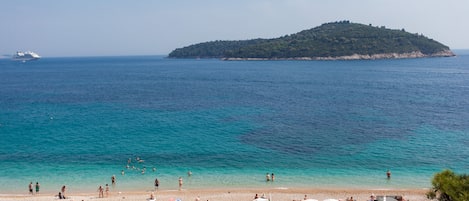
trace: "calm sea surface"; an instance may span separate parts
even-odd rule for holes
[[[469,56],[461,55],[453,58],[440,58],[364,61],[252,61],[176,60],[150,56],[132,57],[46,58],[37,61],[21,63],[4,59],[0,61],[0,193],[26,193],[29,182],[40,182],[42,192],[58,192],[62,185],[68,185],[69,192],[94,191],[100,185],[110,184],[112,174],[117,176],[116,191],[137,190],[151,190],[156,176],[160,181],[160,187],[167,190],[177,189],[179,175],[184,179],[184,188],[292,187],[403,188],[428,188],[433,174],[447,168],[463,174],[469,172]],[[265,173],[275,173],[276,182],[265,182]],[[387,181],[385,172],[389,169],[392,173],[392,179]],[[190,177],[186,175],[189,170],[194,174]],[[133,160],[126,168],[128,158]],[[137,163],[136,157],[145,161]]]

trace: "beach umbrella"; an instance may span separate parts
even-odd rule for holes
[[[257,198],[252,201],[269,201],[269,199],[263,198]]]

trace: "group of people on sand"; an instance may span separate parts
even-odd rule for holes
[[[104,198],[104,196],[108,197],[109,195],[109,185],[107,184],[106,184],[104,189],[101,185],[98,188],[98,197],[100,198]]]
[[[407,200],[403,197],[405,196],[394,196],[394,199],[398,201],[405,201]],[[372,193],[369,200],[366,201],[378,201],[378,198],[373,194]],[[350,201],[354,201],[356,200],[352,200]]]
[[[266,195],[264,194],[263,194],[259,197],[260,196],[256,193],[254,197],[254,200],[259,199],[257,198],[267,199]]]
[[[32,195],[34,195],[34,191],[35,189],[35,194],[39,194],[40,189],[40,185],[39,182],[36,182],[36,184],[33,184],[33,182],[30,182],[29,186],[28,184],[29,192]],[[56,196],[60,199],[66,199],[65,195],[66,187],[67,186],[63,185],[60,192]]]
[[[371,194],[370,199],[365,200],[368,201],[378,201],[377,195],[376,197],[374,194]],[[394,199],[398,201],[406,201],[406,199],[402,196],[394,196]],[[355,201],[357,200],[352,197],[348,197],[344,200],[347,201]],[[304,200],[310,200],[307,195],[304,195],[303,201]],[[257,193],[254,199],[257,199],[258,197]]]
[[[58,199],[67,199],[65,195],[66,187],[67,186],[63,185],[60,192],[58,194],[58,196],[57,194]]]
[[[28,185],[29,189],[29,193],[32,195],[34,195],[34,187],[35,189],[35,194],[38,194],[40,189],[40,185],[39,182],[36,182],[35,186],[32,181],[31,183],[30,181],[29,187]]]

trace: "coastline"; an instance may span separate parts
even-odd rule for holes
[[[182,189],[181,191],[175,190],[159,190],[154,194],[157,200],[194,200],[199,196],[201,200],[231,201],[246,200],[253,200],[255,194],[261,195],[264,194],[272,200],[302,200],[305,195],[312,199],[322,200],[331,198],[341,200],[352,197],[358,201],[363,201],[369,199],[371,194],[378,196],[404,196],[407,200],[418,201],[427,201],[425,194],[428,189],[371,189],[337,188],[227,188],[226,187],[213,189],[209,188],[203,189]],[[115,192],[111,190],[109,196],[104,198],[98,198],[98,192],[89,192],[79,193],[67,192],[65,196],[69,196],[66,200],[94,200],[96,199],[105,201],[110,200],[146,200],[150,197],[151,191],[141,191]],[[0,194],[0,201],[13,200],[26,200],[37,201],[56,200],[55,194],[50,194],[30,195],[26,194]]]
[[[420,51],[416,51],[408,53],[386,53],[380,54],[364,55],[356,54],[343,56],[331,57],[333,56],[323,57],[302,57],[280,58],[230,58],[232,57],[225,58],[221,58],[221,60],[228,61],[253,61],[276,60],[287,60],[310,61],[325,61],[348,60],[368,60],[391,59],[411,59],[418,58],[441,57],[450,57],[457,56],[450,50],[441,51],[433,54],[424,54]]]

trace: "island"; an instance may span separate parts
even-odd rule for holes
[[[225,60],[342,60],[375,59],[410,58],[435,57],[450,57],[455,55],[448,46],[442,44],[421,34],[407,32],[403,29],[391,29],[381,26],[366,25],[352,22],[346,20],[336,22],[326,23],[314,28],[293,34],[271,39],[231,40],[220,40],[200,43],[191,45],[173,50],[168,56],[170,58],[217,58]]]

